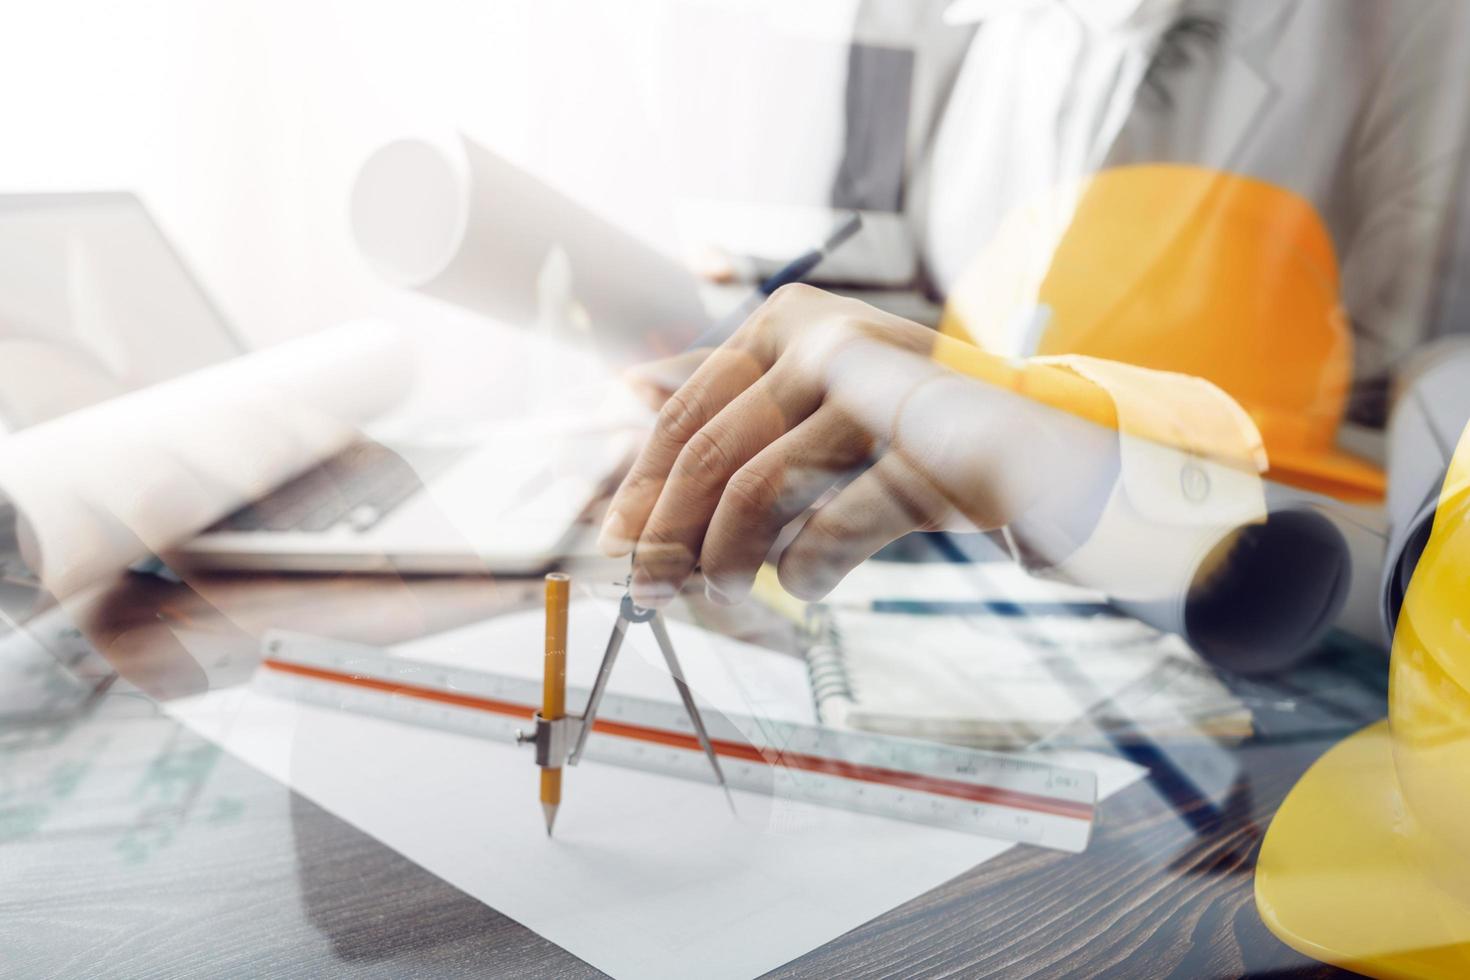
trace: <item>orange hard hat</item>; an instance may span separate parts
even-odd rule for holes
[[[1385,481],[1381,469],[1335,446],[1352,376],[1352,335],[1339,298],[1337,263],[1330,237],[1312,204],[1289,191],[1262,181],[1186,165],[1138,165],[1105,170],[1073,188],[1062,189],[1013,213],[951,291],[940,329],[994,352],[1012,355],[1081,354],[1204,378],[1230,394],[1256,422],[1269,458],[1268,479],[1358,502],[1382,499]]]

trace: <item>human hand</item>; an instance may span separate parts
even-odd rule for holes
[[[1045,494],[1046,475],[1062,462],[1045,416],[1062,414],[943,368],[928,357],[937,336],[926,327],[805,285],[778,290],[722,347],[711,352],[663,404],[652,434],[612,501],[599,543],[610,556],[634,553],[632,595],[640,605],[660,606],[671,598],[697,565],[702,565],[710,598],[732,604],[744,597],[781,530],[836,487],[839,491],[815,512],[785,548],[777,566],[783,585],[796,595],[818,599],[858,563],[908,531],[951,525],[990,528],[1009,522]]]

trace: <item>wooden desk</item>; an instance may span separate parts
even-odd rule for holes
[[[81,617],[86,631],[124,676],[87,715],[30,731],[0,730],[0,976],[444,975],[581,977],[597,971],[163,717],[149,698],[176,696],[249,676],[261,631],[273,625],[374,642],[396,641],[536,601],[540,582],[434,579],[403,582],[368,578],[214,577],[179,586],[134,576],[97,599]],[[778,977],[939,977],[943,976],[1316,977],[1334,974],[1277,943],[1261,924],[1252,901],[1252,864],[1269,818],[1300,773],[1340,735],[1382,715],[1387,665],[1371,650],[1328,650],[1288,681],[1248,687],[1266,736],[1226,752],[1240,770],[1216,815],[1165,780],[1139,784],[1103,804],[1095,842],[1079,857],[1019,847],[774,972]],[[1175,747],[1184,769],[1200,747]]]

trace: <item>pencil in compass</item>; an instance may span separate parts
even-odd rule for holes
[[[545,646],[542,718],[550,723],[565,716],[566,659],[570,578],[564,573],[549,573],[545,579]],[[559,765],[542,768],[540,774],[540,799],[544,815],[547,835],[551,836],[561,799],[562,771]]]

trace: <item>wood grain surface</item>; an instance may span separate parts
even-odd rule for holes
[[[154,702],[248,677],[261,631],[279,626],[374,642],[398,641],[536,602],[539,579],[214,576],[173,584],[134,575],[103,592],[77,614],[88,635],[123,678],[85,715],[24,731],[0,729],[0,977],[386,976],[585,977],[597,971],[170,721]],[[1208,742],[1171,744],[1155,775],[1103,804],[1095,840],[1081,856],[1019,847],[773,972],[773,977],[1325,977],[1336,973],[1291,951],[1268,934],[1254,911],[1251,868],[1270,817],[1300,773],[1341,735],[1383,714],[1384,663],[1374,650],[1332,647],[1287,681],[1231,681],[1256,710],[1261,737],[1228,749]],[[701,609],[753,639],[779,644],[780,624]],[[1177,776],[1199,771],[1225,774],[1217,793],[1201,795]]]

